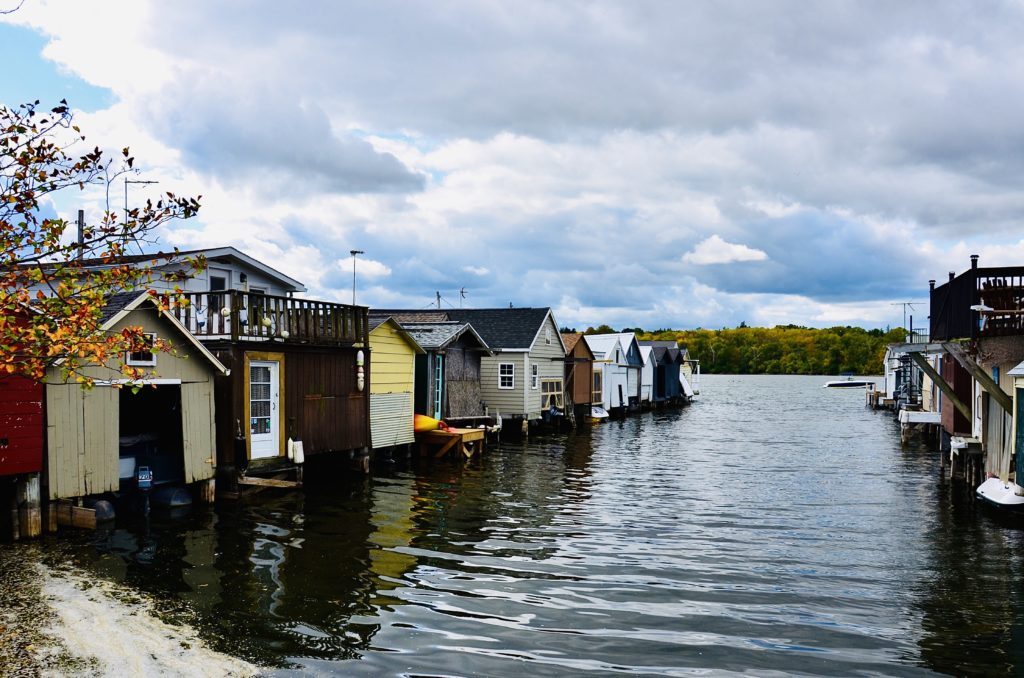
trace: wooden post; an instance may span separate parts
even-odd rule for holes
[[[42,519],[40,501],[40,473],[32,473],[18,480],[18,499],[20,530],[22,537],[32,538],[42,535]]]
[[[9,508],[11,528],[11,534],[12,540],[16,541],[20,539],[19,524],[19,516],[17,492],[15,492],[10,494],[10,501]]]
[[[216,482],[215,478],[211,478],[204,481],[200,481],[197,485],[198,492],[197,492],[200,503],[209,504],[214,503],[216,494]]]
[[[53,501],[47,501],[44,506],[44,521],[46,532],[50,534],[56,533],[58,529],[58,524],[56,507],[56,503]]]

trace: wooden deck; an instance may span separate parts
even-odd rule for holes
[[[485,446],[485,440],[486,430],[482,428],[463,429],[459,428],[451,428],[447,430],[437,430],[415,434],[421,455],[432,454],[437,460],[448,454],[456,454],[460,452],[466,459],[471,458],[476,452],[482,452]]]

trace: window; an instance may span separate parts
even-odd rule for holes
[[[603,402],[603,373],[599,371],[594,371],[593,377],[592,403],[597,404]]]
[[[209,283],[208,306],[213,313],[220,313],[226,301],[226,297],[218,292],[226,291],[227,287],[227,279],[226,275],[214,275],[211,273],[209,277]]]
[[[551,328],[547,327],[545,331],[545,343],[549,346],[552,342],[552,335]]]
[[[531,367],[531,389],[535,390],[539,388],[539,365],[533,364]]]
[[[515,367],[514,363],[499,363],[499,378],[498,389],[515,389]]]
[[[156,356],[152,349],[154,345],[156,336],[155,333],[144,333],[143,337],[145,348],[139,351],[133,351],[128,353],[125,361],[127,365],[134,366],[156,366]]]
[[[563,405],[563,383],[561,379],[545,379],[542,383],[542,409],[546,410],[551,408],[562,409]]]

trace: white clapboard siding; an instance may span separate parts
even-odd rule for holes
[[[212,385],[208,382],[182,384],[181,389],[185,482],[189,483],[214,477],[216,453],[214,447],[215,436]]]
[[[384,393],[371,394],[370,399],[371,421],[371,434],[372,446],[376,449],[411,443],[414,442],[413,421],[413,394],[406,392]]]

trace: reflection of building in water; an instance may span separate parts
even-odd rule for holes
[[[370,546],[369,558],[371,574],[376,591],[372,601],[375,606],[393,606],[402,602],[398,599],[386,594],[404,585],[402,581],[405,575],[417,566],[417,557],[401,550],[410,546],[415,535],[415,525],[413,519],[415,504],[413,481],[406,478],[377,478],[373,489],[370,520],[373,530],[369,538]]]
[[[1021,535],[1018,524],[1008,523],[1000,526],[995,515],[988,520],[967,505],[968,497],[954,496],[952,505],[943,506],[938,513],[938,523],[931,533],[932,575],[911,588],[916,593],[914,607],[920,611],[922,634],[918,642],[923,662],[935,671],[953,675],[1013,675],[1024,663],[1024,628],[1019,611],[1024,594],[1024,559],[1019,548]]]

